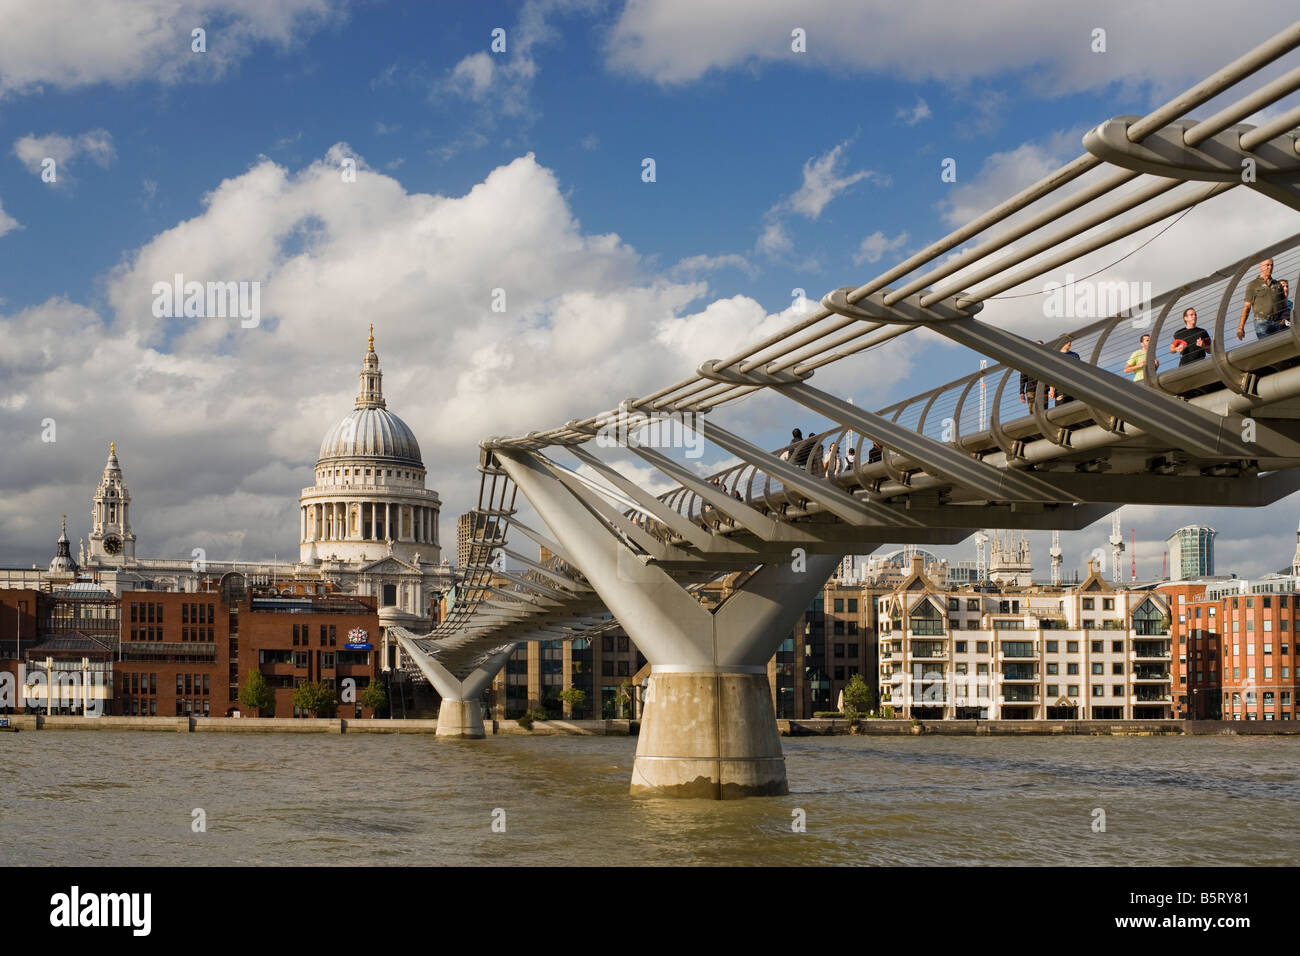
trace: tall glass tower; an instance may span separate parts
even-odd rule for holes
[[[1193,525],[1178,529],[1167,539],[1168,575],[1170,580],[1179,580],[1210,576],[1214,574],[1213,546],[1216,530],[1207,526]]]

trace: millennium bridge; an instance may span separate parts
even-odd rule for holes
[[[1300,231],[1151,298],[1041,344],[978,318],[985,302],[1235,189],[1248,189],[1300,211],[1300,107],[1254,127],[1243,122],[1300,88],[1300,64],[1266,82],[1260,75],[1300,47],[1300,21],[1150,113],[1109,119],[1083,136],[1083,154],[882,275],[826,293],[820,307],[776,334],[719,359],[703,356],[694,376],[590,417],[480,444],[480,493],[470,558],[456,605],[434,631],[420,637],[394,628],[404,653],[442,695],[438,735],[484,736],[481,694],[520,642],[572,638],[617,621],[652,665],[630,790],[670,796],[726,798],[787,793],[785,768],[765,665],[845,554],[866,554],[885,543],[954,544],[984,528],[1073,530],[1086,527],[1125,503],[1258,507],[1300,489],[1300,324],[1237,339],[1235,323],[1246,283],[1265,258],[1300,287]],[[980,370],[871,413],[811,383],[817,369],[853,358],[918,329],[926,329],[986,357]],[[764,390],[831,422],[814,438],[767,450],[718,423],[723,407]],[[641,434],[690,427],[740,463],[705,477]],[[1160,349],[1194,307],[1212,341],[1203,358],[1178,364]],[[675,485],[666,494],[648,492],[607,460],[614,443]],[[724,602],[708,609],[694,593],[702,584],[742,571]],[[855,453],[847,468],[823,475],[820,446],[834,442]],[[1122,370],[1142,331],[1152,336],[1141,377]],[[1230,90],[1235,100],[1202,119],[1188,116]],[[517,518],[520,491],[541,521],[535,528]],[[510,547],[522,536],[545,550],[538,561]],[[503,553],[522,571],[495,570]],[[1021,374],[1039,383],[1021,399]],[[1065,398],[1049,408],[1048,389]]]

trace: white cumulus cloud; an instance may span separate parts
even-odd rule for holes
[[[341,0],[97,0],[93,4],[74,0],[42,0],[38,4],[11,0],[0,4],[0,97],[35,92],[46,86],[67,91],[102,83],[122,85],[149,79],[170,84],[186,79],[220,76],[232,63],[253,53],[262,44],[290,45],[340,14],[344,8]],[[195,27],[207,30],[206,53],[193,53],[191,35]]]

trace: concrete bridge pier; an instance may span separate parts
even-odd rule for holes
[[[558,479],[543,462],[527,453],[500,450],[496,457],[555,535],[568,561],[578,568],[652,665],[631,784],[631,793],[688,798],[726,799],[787,794],[786,773],[766,668],[767,662],[841,559],[839,554],[806,555],[796,548],[789,563],[761,565],[723,604],[711,610],[661,568],[646,562],[617,537],[582,491]]]
[[[463,679],[457,678],[448,669],[413,642],[401,634],[395,634],[405,653],[413,660],[439,693],[441,700],[437,721],[436,736],[481,739],[487,736],[481,702],[481,695],[504,665],[515,645],[492,654]]]

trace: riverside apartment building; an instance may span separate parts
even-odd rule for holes
[[[927,578],[917,557],[905,582],[877,599],[881,702],[893,707],[895,716],[927,719],[1158,719],[1171,717],[1171,644],[1168,599],[1155,591],[1117,589],[1103,579],[1091,562],[1086,580],[1074,587],[993,585],[988,589],[941,589]]]

